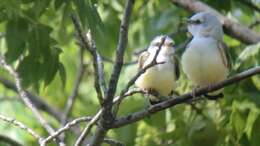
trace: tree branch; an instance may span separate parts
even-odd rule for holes
[[[240,24],[231,20],[220,13],[216,10],[212,8],[204,3],[196,0],[171,0],[173,4],[183,7],[188,10],[193,12],[210,11],[216,15],[219,18],[223,25],[225,33],[245,43],[249,44],[256,43],[260,41],[260,35],[257,33],[251,30],[247,27],[243,26]]]
[[[94,124],[97,122],[104,110],[105,109],[101,109],[91,120],[84,129],[82,133],[78,139],[77,140],[75,144],[75,146],[80,146],[84,140],[86,136],[90,131]]]
[[[117,141],[113,139],[107,138],[105,138],[103,142],[109,144],[111,146],[126,146],[121,142]]]
[[[106,92],[103,105],[104,111],[101,115],[102,115],[99,126],[98,126],[91,142],[89,146],[99,146],[103,141],[109,126],[113,123],[114,119],[112,112],[113,100],[117,87],[118,80],[121,72],[122,66],[124,62],[124,54],[128,39],[128,27],[130,22],[130,18],[133,7],[135,0],[127,0],[125,6],[125,8],[123,16],[120,27],[119,38],[116,54],[115,64],[113,67],[113,71],[110,78],[107,92]]]
[[[35,132],[35,131],[28,127],[24,124],[23,123],[16,120],[17,119],[7,117],[2,115],[0,115],[0,118],[1,120],[6,122],[19,128],[25,131],[35,138],[39,141],[40,141],[41,137],[40,135]]]
[[[121,23],[120,28],[119,39],[117,48],[116,53],[116,59],[114,67],[113,65],[113,70],[112,74],[110,78],[108,92],[107,92],[105,104],[110,104],[110,108],[111,106],[112,100],[116,91],[118,81],[124,60],[124,55],[125,49],[127,45],[128,37],[128,29],[130,21],[130,18],[134,2],[136,1],[134,0],[128,0],[126,3],[124,14]]]
[[[80,47],[79,56],[79,67],[77,75],[75,81],[71,95],[69,96],[64,110],[64,116],[62,122],[62,126],[64,126],[67,122],[69,116],[74,104],[76,97],[78,93],[79,86],[82,80],[85,70],[86,67],[83,60],[84,58],[83,59],[84,54],[84,50],[81,48]]]
[[[131,96],[137,93],[141,93],[144,94],[144,91],[142,89],[138,88],[132,88],[134,89],[130,89],[122,96],[118,96],[114,98],[113,103],[114,104],[118,103],[119,100],[122,100],[126,97]]]
[[[77,34],[78,35],[80,44],[90,53],[93,59],[93,64],[95,79],[94,84],[98,99],[101,105],[103,102],[103,94],[105,94],[106,87],[105,85],[103,67],[102,59],[100,56],[97,51],[96,45],[95,44],[91,38],[92,37],[88,38],[86,37],[88,36],[84,35],[79,22],[77,18],[76,17],[72,15],[72,21],[76,30]],[[103,93],[102,90],[102,86],[103,88]],[[90,33],[89,34],[90,36]]]
[[[116,128],[133,123],[142,119],[157,112],[161,111],[168,108],[176,106],[176,105],[185,103],[193,99],[193,95],[200,96],[212,91],[214,91],[220,89],[224,87],[240,81],[255,75],[260,74],[260,66],[254,68],[252,68],[245,71],[236,75],[225,80],[215,84],[207,87],[203,87],[198,89],[197,88],[194,94],[194,92],[190,92],[175,98],[170,98],[160,103],[153,105],[147,109],[142,111],[136,112],[124,117],[122,117],[116,120],[111,128]],[[201,98],[203,97],[198,97]]]
[[[162,37],[161,41],[157,50],[156,51],[156,52],[151,62],[142,69],[138,71],[138,72],[127,84],[125,88],[121,91],[116,104],[115,107],[115,115],[117,112],[119,107],[119,103],[120,104],[122,99],[128,91],[130,87],[134,84],[137,79],[150,68],[156,65],[164,63],[165,62],[158,62],[156,61],[161,49],[163,44],[164,44],[166,37],[165,35],[164,37]]]
[[[35,106],[39,109],[46,112],[55,118],[59,121],[63,120],[62,119],[63,113],[61,112],[49,105],[44,101],[41,99],[45,99],[44,98],[34,95],[31,93],[27,91],[26,92],[28,97]],[[7,88],[14,91],[14,92],[18,93],[18,91],[16,85],[12,82],[0,76],[0,83],[4,85]]]
[[[63,127],[59,129],[54,133],[43,140],[43,144],[44,142],[45,144],[58,136],[64,132],[70,129],[74,126],[82,122],[87,122],[91,121],[92,117],[81,117],[76,119],[75,119],[72,121],[68,123]]]
[[[50,126],[40,113],[37,108],[33,105],[28,97],[27,92],[23,89],[21,85],[21,81],[19,76],[17,72],[9,65],[6,62],[3,56],[1,54],[0,59],[0,65],[14,77],[17,89],[18,92],[20,97],[28,108],[30,109],[35,116],[36,118],[48,133],[50,134],[54,133],[54,129]]]

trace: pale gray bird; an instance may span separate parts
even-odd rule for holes
[[[188,31],[192,34],[193,38],[187,46],[185,51],[182,57],[181,61],[184,72],[193,83],[197,86],[209,86],[215,83],[226,79],[229,73],[230,63],[228,55],[227,49],[223,42],[223,31],[222,26],[220,22],[216,16],[208,12],[200,12],[191,17],[188,21]],[[206,97],[213,99],[219,96],[223,96],[221,92],[218,91],[207,94]]]
[[[136,86],[144,90],[145,91],[149,91],[153,90],[164,96],[168,96],[172,93],[176,86],[176,82],[179,77],[179,68],[177,59],[175,55],[174,42],[171,38],[167,36],[156,59],[157,62],[164,62],[163,64],[159,64],[152,67],[146,70],[146,72],[141,75],[135,82]],[[141,69],[150,64],[154,57],[164,36],[158,36],[153,39],[148,49],[139,56],[138,65],[139,65],[139,69]],[[152,104],[159,102],[162,100],[157,97],[153,96],[149,96],[149,97],[151,104]]]

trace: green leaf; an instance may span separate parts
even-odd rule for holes
[[[61,53],[61,49],[57,48],[53,48],[48,56],[45,56],[44,62],[42,68],[45,73],[44,80],[44,82],[45,86],[49,85],[52,80],[54,79],[55,75],[58,70],[59,66],[59,54]]]
[[[161,111],[161,112],[156,113],[151,116],[150,117],[145,119],[144,121],[151,126],[155,127],[156,128],[160,129],[164,127],[165,127],[166,122],[165,119],[165,113],[166,113],[165,111]]]
[[[63,89],[65,87],[66,83],[66,79],[67,79],[66,75],[66,71],[64,65],[61,63],[60,62],[58,67],[60,67],[58,69],[59,73],[62,83]]]
[[[242,111],[238,109],[238,104],[237,102],[233,102],[232,108],[232,112],[230,118],[230,122],[236,133],[237,140],[238,139],[240,139],[244,132],[245,127],[246,125],[245,116]]]
[[[39,67],[41,66],[40,62],[36,60],[30,56],[26,56],[19,64],[17,70],[19,74],[21,79],[22,79],[22,85],[25,87],[27,87],[32,84],[37,84],[40,79],[42,75],[42,72],[41,72]]]
[[[251,137],[251,146],[259,146],[260,142],[260,138],[259,140],[260,134],[260,116],[258,116],[254,123],[252,130]]]
[[[54,5],[54,6],[57,11],[62,5],[64,1],[65,0],[55,0]]]
[[[21,0],[22,3],[27,4],[33,2],[35,0]]]
[[[36,18],[41,16],[49,5],[49,3],[52,1],[50,0],[35,0],[33,9],[34,13],[34,14],[36,17]]]
[[[252,58],[258,55],[259,55],[260,51],[260,43],[258,43],[256,44],[250,45],[245,48],[239,55],[235,63],[234,68],[235,69],[237,70],[239,68],[244,64],[247,62],[252,60]]]
[[[249,139],[251,139],[252,136],[251,135],[252,131],[254,130],[253,127],[255,123],[255,122],[259,116],[259,112],[255,106],[251,106],[251,109],[249,114],[247,118],[246,126],[245,131],[246,132]]]
[[[10,21],[7,23],[6,32],[6,40],[8,48],[8,49],[5,55],[7,60],[7,62],[12,62],[16,60],[23,52],[25,49],[26,39],[28,35],[28,23],[25,19],[21,18],[17,18],[17,19]]]
[[[52,33],[52,28],[46,25],[40,24],[35,26],[34,26],[32,30],[30,32],[28,39],[28,43],[29,51],[30,55],[36,57],[34,58],[38,58],[43,54],[47,52],[54,41],[53,40],[50,36],[51,31]]]
[[[231,0],[204,0],[204,1],[214,8],[218,9],[216,10],[220,10],[229,11],[231,8]]]
[[[241,1],[233,0],[232,3],[232,7],[234,8],[238,8],[242,10],[242,12],[250,16],[251,14],[251,16],[254,15],[254,9],[251,9],[249,6],[245,5],[246,4]],[[252,1],[250,0],[242,0],[245,1]]]
[[[250,146],[250,142],[246,134],[244,133],[239,140],[239,144],[242,146]]]
[[[90,30],[91,34],[96,42],[100,39],[104,40],[105,27],[98,12],[96,7],[95,2],[91,2],[90,0],[74,0],[75,5],[76,5],[81,22],[82,23],[84,27],[88,27]]]

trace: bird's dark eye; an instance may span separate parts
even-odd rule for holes
[[[166,43],[167,46],[172,47],[174,46],[174,43],[172,42],[168,42],[170,43]]]
[[[198,19],[199,20],[194,20],[194,24],[201,24],[202,22],[202,21]]]
[[[198,19],[194,20],[190,19],[188,20],[188,24],[197,25],[197,24],[201,24],[202,22],[202,20]]]

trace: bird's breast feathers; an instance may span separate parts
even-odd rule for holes
[[[158,58],[159,60],[156,61],[165,61],[163,62],[165,63],[156,65],[146,70],[146,72],[144,73],[137,79],[136,84],[139,87],[145,89],[151,88],[157,91],[161,94],[165,96],[166,96],[173,90],[175,83],[176,78],[175,75],[174,64],[169,60],[171,59],[166,59],[162,57],[158,56]],[[150,62],[148,58],[146,62]],[[144,64],[147,65],[147,63]]]
[[[206,85],[214,83],[223,80],[227,77],[228,73],[228,68],[223,64],[223,60],[221,59],[221,55],[217,45],[215,41],[209,40],[200,40],[198,41],[192,41],[191,43],[184,53],[182,57],[182,63],[183,69],[185,73],[191,81],[192,80],[195,84],[202,85]]]

